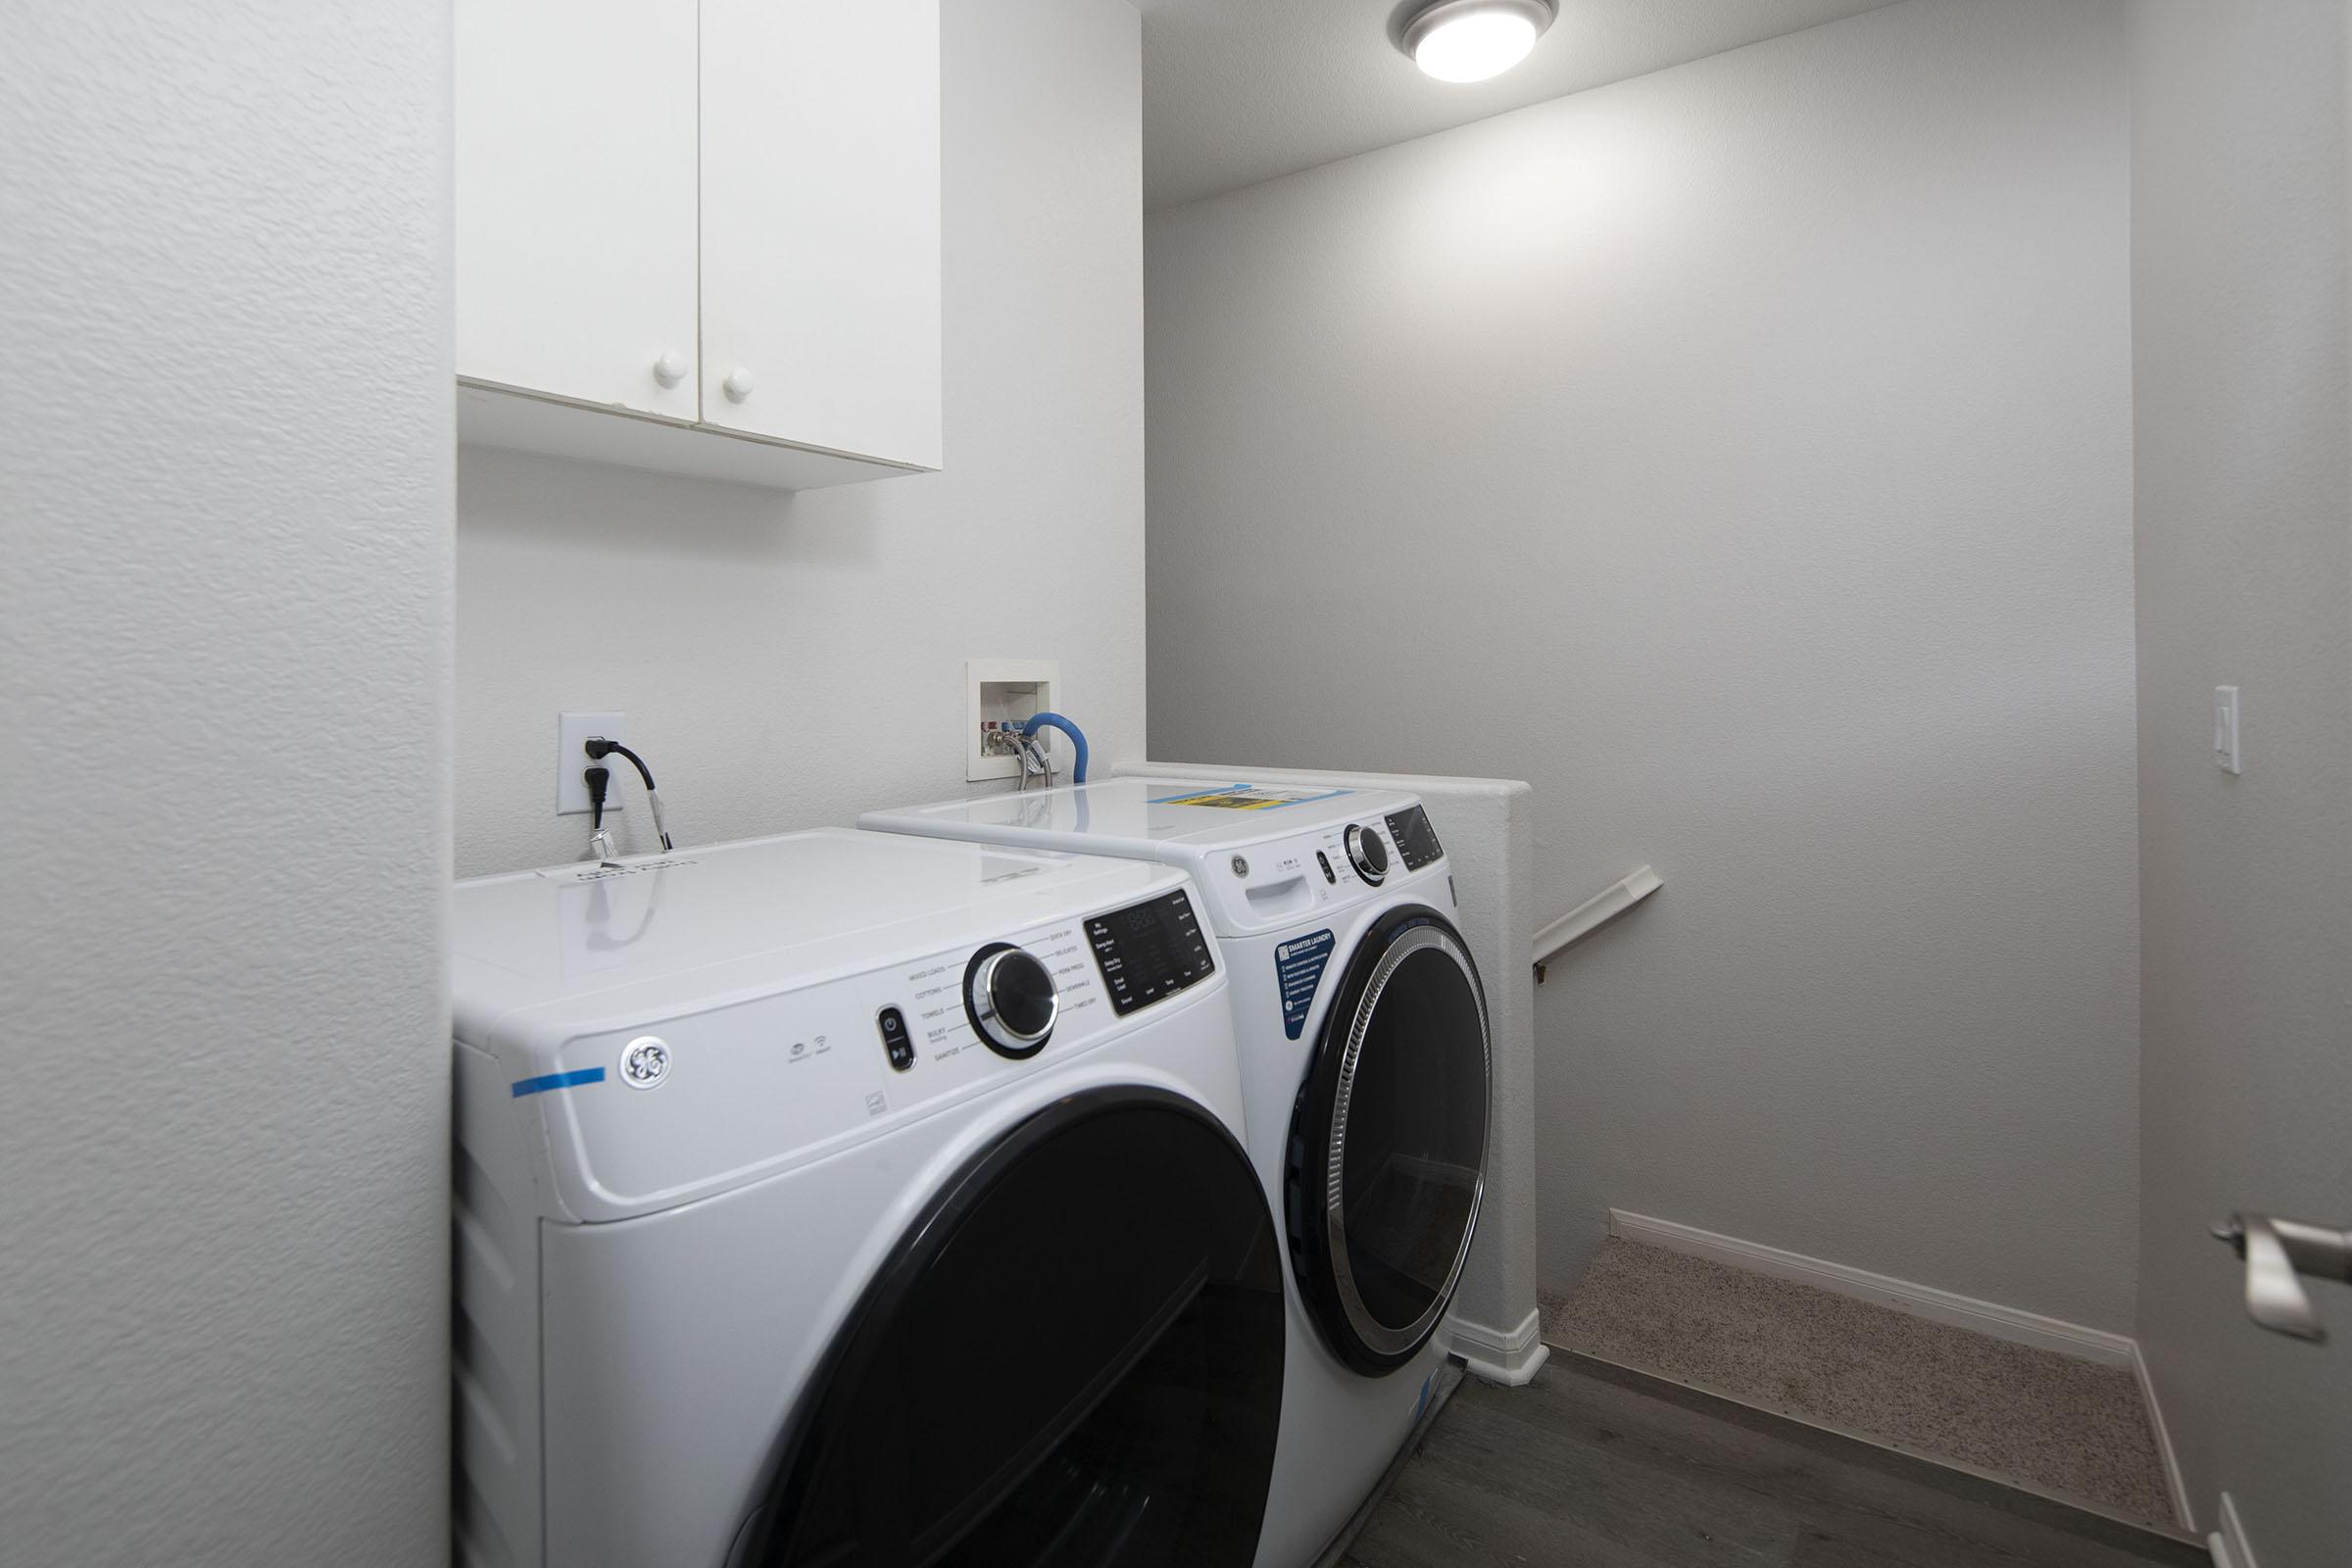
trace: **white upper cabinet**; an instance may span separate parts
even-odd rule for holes
[[[797,489],[936,467],[942,463],[939,0],[457,0],[457,363],[462,439]]]
[[[702,0],[703,418],[710,424],[924,467],[941,465],[940,107],[938,0]]]
[[[456,9],[456,365],[461,377],[691,420],[698,415],[697,7],[694,0],[464,0]]]

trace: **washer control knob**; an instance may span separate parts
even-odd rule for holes
[[[967,968],[966,1008],[976,1032],[997,1054],[1015,1058],[1030,1056],[1043,1047],[1058,1015],[1058,992],[1051,972],[1042,961],[1018,946],[996,945],[978,952]]]
[[[1377,886],[1384,882],[1389,870],[1389,859],[1386,847],[1377,829],[1357,824],[1349,824],[1345,833],[1346,850],[1350,863],[1367,884]]]

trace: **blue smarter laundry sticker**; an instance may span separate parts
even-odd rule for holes
[[[1327,929],[1276,945],[1275,955],[1286,1035],[1291,1040],[1298,1040],[1335,942],[1334,932]]]

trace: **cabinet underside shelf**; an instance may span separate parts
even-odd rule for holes
[[[799,446],[706,425],[692,424],[619,409],[582,404],[461,378],[457,388],[458,431],[461,442],[786,490],[821,488],[932,470],[915,466]]]

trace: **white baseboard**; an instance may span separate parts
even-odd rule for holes
[[[2256,1560],[2249,1545],[2232,1497],[2226,1490],[2221,1495],[2219,1528],[2208,1536],[2208,1547],[2216,1568],[2257,1568]]]
[[[2151,1372],[2137,1343],[2133,1341],[2132,1362],[2165,1476],[2168,1494],[2178,1524],[2182,1531],[2193,1537],[2197,1534],[2192,1507],[2180,1462],[2171,1439]]]
[[[1516,1387],[1530,1382],[1548,1356],[1549,1348],[1541,1341],[1541,1311],[1533,1308],[1517,1328],[1506,1332],[1459,1319],[1446,1324],[1452,1352],[1463,1360],[1469,1372],[1487,1381]]]
[[[1808,1256],[1675,1223],[1610,1209],[1610,1234],[1633,1242],[1701,1257],[1883,1305],[1936,1322],[2123,1369],[2133,1367],[2136,1346],[2131,1338]]]

